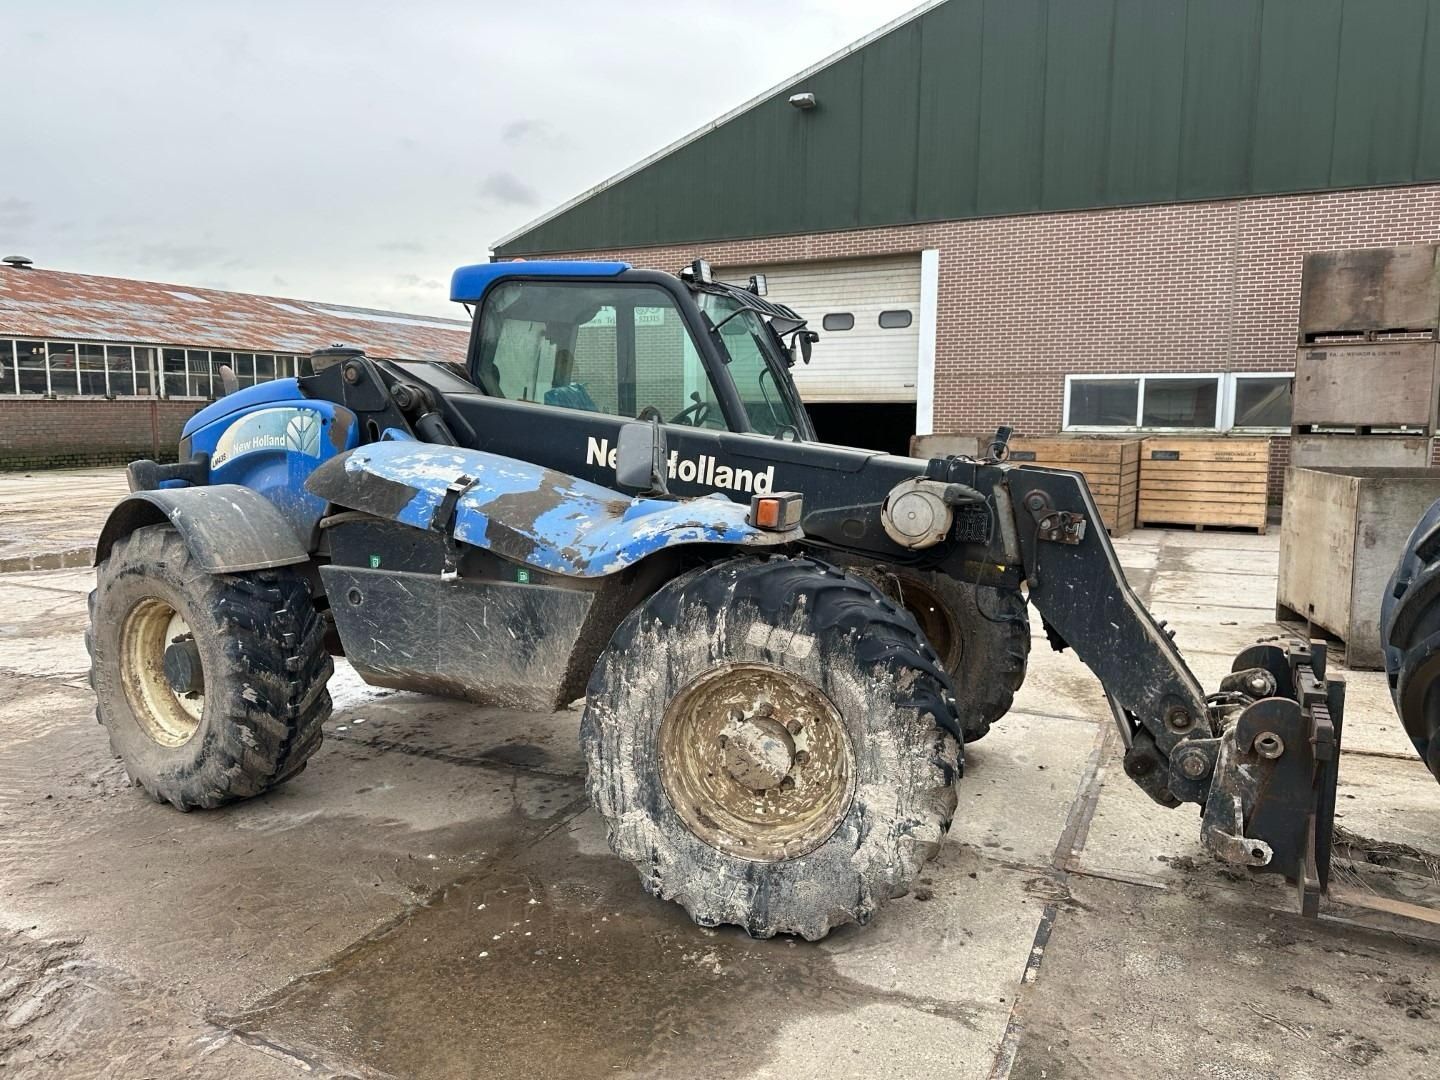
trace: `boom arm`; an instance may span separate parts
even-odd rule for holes
[[[985,492],[998,526],[991,558],[1019,561],[1030,595],[1057,649],[1069,645],[1100,680],[1125,744],[1124,771],[1157,802],[1170,807],[1186,801],[1203,806],[1202,838],[1215,857],[1260,871],[1281,873],[1298,884],[1302,910],[1313,915],[1327,883],[1344,694],[1343,681],[1327,678],[1324,643],[1264,642],[1240,652],[1217,693],[1207,697],[1162,623],[1156,621],[1130,588],[1081,474],[955,459],[931,461],[927,477]]]

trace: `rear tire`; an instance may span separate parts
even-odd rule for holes
[[[939,657],[954,686],[957,710],[966,743],[976,741],[988,733],[991,726],[1009,711],[1026,675],[1031,639],[1027,600],[1017,591],[974,585],[937,572],[873,563],[854,566],[851,571],[874,581],[881,591],[911,612]]]
[[[325,685],[334,667],[324,645],[324,627],[303,577],[286,568],[215,576],[197,566],[180,535],[167,524],[142,528],[116,542],[108,558],[99,565],[85,640],[91,656],[90,680],[97,697],[97,716],[130,777],[156,799],[184,810],[213,807],[258,794],[297,774],[322,741],[322,725],[333,707]],[[179,646],[179,671],[194,672],[182,693],[167,670],[167,658]]]
[[[890,897],[903,894],[925,861],[938,852],[955,809],[962,746],[947,679],[912,618],[864,581],[811,559],[738,559],[694,571],[666,585],[622,621],[591,677],[581,728],[590,798],[607,824],[613,851],[636,866],[647,892],[679,902],[700,925],[737,924],[758,938],[789,932],[813,940],[850,921],[865,923]]]
[[[1440,781],[1440,501],[1429,508],[1412,532],[1382,601],[1380,627],[1385,667],[1394,704],[1410,739],[1430,772]]]

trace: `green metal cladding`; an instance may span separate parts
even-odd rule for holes
[[[499,255],[642,246],[1015,214],[1440,181],[1440,0],[948,0],[498,248]],[[817,95],[817,109],[798,111],[786,99],[800,90]]]

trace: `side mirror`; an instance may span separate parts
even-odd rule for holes
[[[796,334],[792,350],[792,366],[797,359],[808,365],[811,359],[813,343],[818,339],[818,335],[812,331],[802,330]]]
[[[648,494],[667,495],[668,451],[665,431],[661,424],[633,422],[622,425],[617,442],[615,472],[616,485],[622,488],[637,489]]]

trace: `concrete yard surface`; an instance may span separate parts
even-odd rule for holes
[[[0,571],[43,569],[89,565],[100,530],[110,509],[128,491],[124,470],[112,468],[79,469],[0,473],[0,567]]]
[[[0,574],[0,1075],[7,1077],[388,1077],[1025,1078],[1432,1078],[1440,1075],[1440,951],[1423,926],[1329,905],[1321,920],[1299,918],[1285,883],[1225,869],[1203,854],[1195,808],[1159,809],[1126,778],[1099,684],[1072,655],[1051,652],[1036,620],[1030,674],[1011,714],[969,749],[951,838],[914,888],[864,927],[845,927],[818,944],[695,927],[679,907],[648,898],[633,868],[616,860],[584,793],[576,709],[541,715],[368,688],[338,662],[325,744],[302,774],[268,795],[218,811],[179,813],[130,786],[96,722],[82,637],[93,571],[73,568]],[[1116,541],[1123,564],[1210,690],[1241,646],[1282,629],[1272,622],[1278,535],[1143,530]],[[1380,674],[1351,672],[1338,821],[1353,837],[1407,844],[1415,862],[1440,849],[1440,792],[1403,735]],[[78,488],[0,478],[0,520],[8,551],[99,526],[91,509],[124,488],[99,474]],[[1435,901],[1434,881],[1409,876],[1414,898]],[[1361,866],[1343,872],[1352,888],[1378,887]]]

